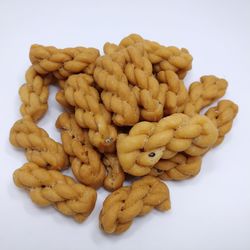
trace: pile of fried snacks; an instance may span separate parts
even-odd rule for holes
[[[169,180],[180,181],[197,175],[201,168],[202,158],[209,150],[223,142],[225,136],[230,130],[238,111],[238,106],[230,100],[220,100],[217,104],[213,103],[224,96],[228,85],[227,81],[213,75],[203,76],[187,88],[183,80],[192,66],[192,57],[187,49],[170,46],[165,46],[153,41],[147,40],[136,34],[131,34],[121,40],[118,45],[108,42],[104,44],[104,55],[100,55],[99,49],[82,47],[59,49],[52,46],[32,45],[29,54],[31,64],[25,75],[26,82],[19,89],[21,104],[20,111],[22,118],[15,122],[10,132],[10,141],[13,146],[23,149],[28,162],[13,173],[14,184],[19,187],[27,190],[32,201],[39,206],[52,206],[64,215],[72,217],[78,222],[83,222],[91,213],[95,206],[98,188],[102,187],[111,192],[105,199],[99,217],[100,228],[107,234],[120,234],[130,227],[135,217],[145,215],[155,208],[160,211],[167,211],[171,207],[168,187],[164,181]],[[65,109],[56,120],[55,125],[61,134],[61,142],[57,142],[43,129],[36,124],[45,114],[48,108],[49,87],[52,83],[58,86],[56,100]],[[62,171],[70,167],[75,178],[64,175]],[[123,186],[124,181],[128,178],[133,182],[128,186]],[[204,108],[215,104],[204,113]]]

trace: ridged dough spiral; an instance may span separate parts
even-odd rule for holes
[[[140,216],[146,215],[148,213],[154,208],[161,211],[165,211],[171,208],[168,186],[156,178],[151,176],[147,176],[134,182],[131,186],[123,187],[115,191],[108,196],[105,200],[101,211],[99,217],[100,226],[102,230],[106,233],[111,234],[118,234],[122,233],[128,229],[131,225],[135,217]]]
[[[67,216],[73,217],[77,222],[83,222],[91,213],[94,208],[96,200],[97,195],[95,190],[91,188],[75,182],[70,176],[66,176],[59,172],[54,170],[48,170],[41,168],[34,163],[25,163],[22,167],[18,169],[14,172],[13,177],[15,183],[17,187],[23,188],[29,191],[29,195],[33,202],[41,207],[45,207],[51,205],[55,207],[59,212]]]
[[[128,134],[119,134],[117,142],[117,152],[119,160],[124,172],[137,176],[142,176],[148,174],[153,166],[161,159],[167,159],[171,158],[179,152],[184,152],[191,156],[199,156],[204,154],[213,146],[217,139],[218,135],[218,131],[217,129],[210,119],[202,115],[197,115],[191,118],[185,114],[179,113],[161,119],[158,123],[141,122],[132,127]]]

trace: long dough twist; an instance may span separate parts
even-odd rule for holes
[[[168,187],[162,182],[152,176],[148,176],[134,182],[131,186],[123,187],[115,191],[108,196],[105,200],[99,217],[100,225],[104,232],[110,234],[119,234],[125,231],[129,228],[132,223],[134,218],[138,216],[142,216],[150,212],[154,208],[161,211],[165,211],[170,209],[170,200]]]
[[[108,111],[113,112],[113,116],[112,119],[115,124],[119,126],[126,126],[133,125],[138,122],[139,118],[139,110],[135,94],[131,90],[128,84],[127,79],[120,65],[111,59],[113,58],[107,55],[98,58],[96,62],[96,67],[94,73],[94,78],[99,87],[103,89],[101,96],[103,102]]]
[[[22,104],[20,108],[20,111],[23,116],[28,116],[34,121],[36,121],[40,119],[46,112],[48,108],[48,97],[49,93],[48,86],[52,81],[53,78],[49,75],[50,76],[40,76],[35,70],[33,66],[31,66],[26,72],[25,76],[26,80],[26,83],[22,85],[19,89],[19,95],[22,102]]]
[[[169,115],[175,113],[179,113],[183,112],[186,103],[188,99],[188,93],[186,88],[182,80],[180,80],[178,76],[175,72],[170,70],[165,70],[167,71],[160,71],[157,75],[157,79],[158,79],[160,83],[166,83],[168,88],[166,92],[165,102],[164,109],[164,113],[165,115]]]
[[[68,164],[68,158],[63,149],[62,145],[50,138],[46,131],[40,128],[39,128],[30,118],[26,117],[20,120],[15,123],[11,129],[10,134],[10,140],[11,144],[17,147],[24,148],[26,151],[26,156],[28,161],[36,163],[39,166],[44,168],[56,170],[60,170],[66,168]]]
[[[228,85],[227,81],[225,79],[221,79],[217,77],[212,75],[207,75],[209,76],[203,76],[200,78],[200,82],[195,82],[190,85],[189,90],[189,99],[185,107],[184,112],[186,114],[190,116],[192,116],[198,113],[205,107],[211,104],[216,100],[224,96],[226,90]]]
[[[178,49],[177,47],[171,46],[168,47],[160,45],[159,43],[143,39],[142,37],[136,34],[132,34],[122,39],[119,45],[121,47],[127,47],[135,44],[139,42],[142,42],[147,53],[149,59],[154,66],[154,69],[156,73],[160,71],[171,70],[178,74],[179,78],[183,79],[188,71],[192,68],[192,61],[193,59],[186,48]]]
[[[63,146],[66,153],[72,157],[71,162],[71,166],[73,173],[78,180],[82,183],[86,185],[90,186],[94,188],[99,188],[103,183],[105,176],[105,169],[100,159],[99,153],[94,150],[90,145],[87,140],[87,134],[80,128],[76,122],[74,115],[64,112],[58,118],[56,122],[56,127],[61,129],[61,137]]]
[[[181,153],[178,153],[178,154],[171,158],[167,160],[160,160],[151,170],[150,175],[157,177],[163,180],[183,180],[197,175],[200,171],[202,161],[202,157],[198,156],[189,156],[185,154]]]
[[[179,152],[183,151],[187,154],[193,156],[198,156],[203,154],[209,150],[213,146],[217,139],[218,133],[217,129],[210,119],[205,116],[197,115],[191,118],[184,114],[180,113],[163,118],[157,123],[141,122],[132,127],[129,134],[119,134],[117,142],[117,152],[120,163],[124,171],[135,176],[142,176],[148,174],[153,166],[161,159],[169,159]]]
[[[219,135],[218,133],[218,138],[214,146],[216,146],[220,144],[224,140],[224,136],[231,130],[234,118],[235,118],[238,112],[238,105],[229,100],[221,100],[216,107],[209,108],[205,115],[210,118],[215,125],[218,129]]]
[[[18,187],[26,189],[29,191],[29,195],[33,202],[42,207],[53,205],[58,211],[67,216],[71,216],[78,222],[83,222],[91,213],[94,208],[96,200],[96,191],[89,187],[77,183],[70,177],[64,175],[57,171],[53,170],[48,170],[41,168],[37,165],[33,163],[25,163],[22,167],[18,169],[14,172],[13,177],[15,183]]]
[[[156,121],[160,120],[163,116],[163,111],[165,100],[165,93],[167,90],[167,84],[160,84],[153,74],[152,69],[152,65],[146,55],[145,57],[144,49],[142,44],[137,44],[137,46],[130,46],[116,53],[123,54],[124,60],[126,63],[124,69],[125,74],[127,77],[129,82],[137,87],[138,91],[138,103],[141,107],[141,115],[142,119],[149,121]]]
[[[66,82],[64,89],[65,93],[65,97],[68,103],[72,106],[76,107],[75,112],[76,121],[81,127],[85,128],[89,128],[89,137],[92,144],[96,147],[102,152],[111,152],[115,150],[115,143],[117,135],[116,129],[111,123],[111,117],[110,113],[106,109],[100,101],[99,92],[90,84],[93,84],[93,78],[88,75],[84,74],[70,76]]]
[[[103,163],[106,168],[107,174],[104,180],[103,187],[109,191],[114,191],[116,190],[122,186],[125,179],[125,175],[123,170],[116,155],[114,154],[105,154],[103,159]]]
[[[93,74],[95,60],[99,57],[99,51],[94,48],[88,48],[80,47],[72,48],[58,49],[52,46],[44,46],[35,44],[30,47],[30,60],[33,65],[35,70],[40,74],[44,75],[52,72],[57,79],[67,79],[70,75],[78,73],[85,72],[89,74]]]

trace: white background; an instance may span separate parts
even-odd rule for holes
[[[0,87],[0,216],[0,249],[4,250],[105,249],[193,249],[229,249],[250,250],[250,164],[249,160],[250,134],[250,1],[145,1],[100,1],[65,1],[61,0],[25,1],[0,0]],[[24,152],[13,148],[8,141],[9,130],[15,120],[20,119],[18,89],[24,81],[24,74],[30,63],[28,57],[29,48],[32,43],[47,45],[54,45],[60,48],[71,46],[92,46],[101,49],[105,41],[117,42],[132,32],[140,33],[143,37],[165,44],[188,48],[194,57],[193,69],[185,79],[187,85],[204,74],[214,74],[225,78],[230,82],[226,96],[239,104],[240,110],[232,130],[222,145],[208,153],[204,159],[201,173],[196,177],[188,181],[168,183],[171,194],[172,208],[170,212],[164,213],[154,212],[142,218],[136,218],[131,228],[121,236],[106,236],[98,229],[98,216],[103,200],[108,193],[100,188],[97,204],[94,211],[84,224],[77,224],[72,219],[64,217],[52,208],[41,209],[32,204],[26,192],[15,188],[12,179],[12,172],[25,162]],[[51,87],[48,113],[38,124],[47,130],[52,137],[59,140],[59,132],[54,128],[54,123],[61,110],[54,99],[57,87]]]

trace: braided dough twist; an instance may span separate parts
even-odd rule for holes
[[[61,170],[67,167],[68,163],[68,158],[63,149],[62,145],[50,138],[46,131],[38,127],[30,118],[26,117],[20,120],[15,123],[11,129],[10,134],[10,141],[13,146],[23,148],[26,150],[26,156],[28,161],[36,163],[38,166],[49,169],[57,170]]]
[[[77,183],[70,177],[64,175],[57,171],[53,170],[48,170],[41,168],[37,165],[33,163],[25,163],[22,167],[18,169],[14,172],[13,177],[15,183],[18,187],[26,189],[29,191],[29,195],[33,202],[42,207],[53,205],[58,211],[67,216],[71,216],[78,222],[83,222],[91,213],[94,208],[96,200],[97,195],[95,190],[89,187]]]
[[[75,115],[77,123],[83,128],[89,128],[89,138],[94,146],[98,148],[100,152],[111,152],[115,150],[115,143],[117,135],[116,129],[111,123],[111,117],[110,113],[106,109],[100,101],[99,92],[90,84],[93,84],[93,78],[88,75],[84,74],[70,76],[66,82],[64,88],[66,101],[72,106],[76,107],[75,111]]]
[[[94,78],[99,87],[103,89],[101,96],[103,102],[107,110],[114,113],[112,119],[115,124],[119,126],[126,126],[133,125],[138,122],[139,118],[139,110],[135,94],[131,90],[128,84],[127,79],[120,65],[114,61],[113,61],[111,57],[107,55],[99,57],[96,62],[96,67],[94,73]]]
[[[183,79],[188,71],[192,68],[192,61],[193,59],[186,48],[178,49],[177,47],[171,46],[167,47],[163,46],[156,42],[143,39],[142,37],[137,34],[132,34],[122,39],[118,47],[122,48],[137,44],[138,43],[143,43],[145,49],[148,57],[151,63],[153,64],[155,73],[157,73],[160,71],[171,70],[178,74],[179,78]],[[107,46],[105,47],[110,47],[104,52],[109,52],[111,53],[118,50],[117,46],[114,45]]]
[[[200,82],[195,82],[190,85],[189,90],[189,99],[185,107],[184,113],[190,116],[192,116],[200,112],[204,107],[208,106],[214,102],[216,100],[224,96],[226,90],[228,85],[227,81],[225,79],[221,79],[217,77],[212,75],[207,75],[209,76],[203,76],[200,78]]]
[[[39,74],[44,75],[52,72],[57,79],[67,79],[70,75],[78,73],[85,72],[89,74],[93,73],[94,68],[94,64],[96,60],[99,56],[99,51],[94,48],[88,48],[80,47],[72,48],[58,49],[52,46],[44,46],[35,44],[30,47],[30,55],[29,53],[31,63],[33,64],[34,68]]]
[[[163,117],[163,109],[165,101],[165,93],[167,89],[167,84],[160,84],[153,74],[152,69],[152,65],[146,55],[145,57],[144,49],[142,44],[137,44],[137,46],[130,46],[116,53],[123,54],[125,63],[124,70],[126,76],[129,82],[130,83],[136,86],[138,94],[136,94],[138,103],[141,107],[141,115],[142,119],[149,121],[157,121]]]
[[[100,159],[100,154],[92,148],[88,142],[87,134],[80,128],[76,122],[74,115],[64,112],[58,118],[56,122],[56,127],[61,129],[61,136],[62,142],[65,152],[71,156],[71,166],[73,173],[77,179],[82,183],[86,185],[90,186],[96,189],[102,186],[105,175],[105,169]]]
[[[203,154],[209,150],[213,146],[217,139],[218,133],[217,129],[210,119],[205,116],[197,115],[191,118],[184,114],[180,113],[163,118],[157,123],[141,122],[132,127],[129,134],[119,134],[117,142],[117,152],[119,160],[124,172],[137,176],[142,176],[148,174],[153,166],[161,159],[169,159],[178,153],[183,151],[189,155],[194,156],[198,156]]]
[[[99,216],[100,226],[105,233],[112,234],[119,234],[125,231],[130,227],[132,223],[134,218],[138,216],[142,216],[150,212],[154,208],[161,211],[165,211],[170,209],[170,200],[168,187],[162,182],[156,178],[151,176],[147,176],[135,182],[130,186],[120,188],[109,195],[105,200],[101,211]]]
[[[41,77],[35,70],[33,66],[31,66],[26,72],[25,77],[26,79],[26,83],[22,85],[19,89],[19,95],[22,102],[20,109],[22,116],[29,116],[32,120],[36,122],[38,120],[45,114],[48,108],[48,99],[49,91],[48,86],[52,81],[53,78],[50,75]]]
[[[238,105],[229,100],[221,100],[216,107],[209,108],[205,115],[210,118],[215,125],[218,129],[219,135],[218,133],[218,138],[214,146],[216,146],[222,143],[226,134],[231,130],[234,118],[235,118],[238,112]]]

